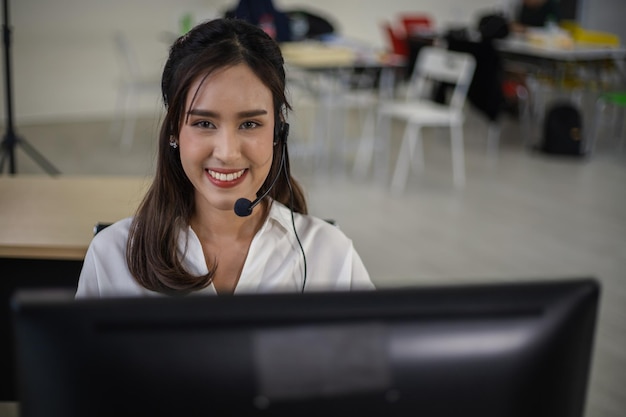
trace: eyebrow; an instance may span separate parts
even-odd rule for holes
[[[208,110],[196,109],[192,109],[187,113],[190,117],[192,115],[197,116],[215,118],[219,117],[219,114],[216,112]],[[238,112],[236,116],[243,118],[253,117],[260,116],[268,114],[267,110],[261,109],[257,109],[253,110],[249,110]]]

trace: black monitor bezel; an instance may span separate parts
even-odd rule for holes
[[[87,405],[82,399],[100,391],[100,411],[134,414],[141,411],[154,415],[183,410],[190,416],[207,413],[197,408],[203,401],[220,415],[343,415],[357,411],[362,415],[410,415],[414,411],[447,417],[457,404],[465,404],[465,415],[489,415],[492,409],[506,410],[509,416],[526,415],[532,411],[535,416],[582,416],[588,383],[600,285],[593,279],[561,280],[437,286],[357,292],[246,295],[213,297],[96,299],[72,300],[73,294],[36,291],[19,292],[13,301],[16,329],[20,395],[24,416],[40,416],[43,404],[33,404],[31,397],[37,395],[42,402],[41,386],[33,390],[32,379],[37,378],[47,392],[43,397],[48,413],[58,409],[59,414],[84,413],[93,399]],[[377,388],[375,384],[352,393],[310,396],[303,395],[286,398],[268,398],[259,391],[258,369],[252,359],[249,333],[280,329],[290,332],[302,328],[353,330],[359,324],[371,335],[383,328],[387,338],[407,339],[414,330],[463,333],[468,327],[499,332],[519,324],[524,331],[537,332],[527,352],[502,351],[495,354],[511,356],[465,359],[462,346],[455,347],[462,356],[447,358],[443,356],[427,361],[410,353],[401,359],[389,353],[389,375],[375,374],[385,363],[372,371],[376,377],[391,377],[393,383]],[[192,332],[208,333],[232,342],[229,348],[214,348],[217,355],[234,357],[223,362],[206,360],[203,366],[220,376],[214,380],[195,375],[192,383],[203,385],[220,398],[200,400],[198,392],[193,389],[189,392],[169,386],[181,398],[169,400],[163,395],[152,397],[153,391],[140,389],[163,375],[184,381],[193,371],[187,358],[179,358],[188,373],[172,370],[146,352],[139,361],[144,369],[136,373],[128,363],[113,373],[115,359],[124,362],[122,345],[108,344],[106,353],[98,352],[97,339],[91,339],[94,327],[101,333],[125,334],[117,343],[127,343],[143,332],[156,330],[171,337],[158,343],[168,343],[177,350],[194,338]],[[67,372],[66,365],[79,374],[90,361],[103,362],[101,366],[90,367],[89,375],[58,377]],[[47,345],[47,351],[35,346],[33,337],[52,340],[57,346]],[[79,387],[74,401],[59,401],[68,397],[67,385]],[[325,342],[305,347],[315,354]],[[502,390],[502,395],[489,395],[490,390]],[[39,365],[32,363],[38,349]],[[168,355],[166,348],[154,355]],[[75,381],[68,384],[59,384],[59,380]],[[416,399],[420,392],[429,398]],[[134,395],[124,394],[134,388]],[[48,369],[42,376],[41,367]]]

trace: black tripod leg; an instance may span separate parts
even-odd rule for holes
[[[50,175],[58,175],[62,173],[53,165],[41,154],[29,143],[25,140],[20,138],[17,142],[17,144],[23,146],[24,150],[32,159],[36,161],[38,165],[42,168]]]
[[[14,147],[5,139],[0,150],[2,154],[0,158],[0,173],[1,175],[4,169],[4,164],[7,158],[9,159],[9,174],[15,174],[16,172],[15,160]]]
[[[19,144],[23,145],[27,154],[39,164],[41,168],[51,175],[56,175],[61,173],[48,161],[31,145],[27,142],[17,137],[14,130],[13,115],[13,111],[11,65],[11,56],[10,52],[11,40],[11,30],[9,22],[8,0],[3,0],[4,21],[2,26],[3,40],[5,84],[6,108],[6,126],[7,132],[2,143],[2,150],[3,154],[0,160],[0,174],[4,165],[5,158],[8,156],[10,160],[10,174],[16,174],[15,151],[15,147]]]

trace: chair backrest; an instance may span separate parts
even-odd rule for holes
[[[395,54],[407,57],[409,54],[409,47],[405,34],[398,34],[392,25],[388,22],[381,22],[381,28],[383,31],[392,52]]]
[[[428,31],[433,29],[433,22],[430,16],[423,14],[400,14],[400,20],[405,31],[408,36],[419,34],[420,31]]]
[[[408,100],[427,97],[433,92],[430,88],[435,83],[446,83],[454,86],[449,102],[450,107],[460,110],[463,107],[474,72],[475,66],[475,59],[470,54],[452,51],[438,47],[430,46],[425,46],[420,50],[414,70],[412,74],[407,95]]]

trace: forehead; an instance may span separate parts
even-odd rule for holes
[[[188,93],[186,103],[188,108],[206,105],[215,105],[226,106],[230,104],[235,105],[253,105],[266,107],[274,104],[271,90],[267,87],[248,65],[244,64],[236,64],[238,65],[219,68],[210,73],[199,76],[194,80]]]

